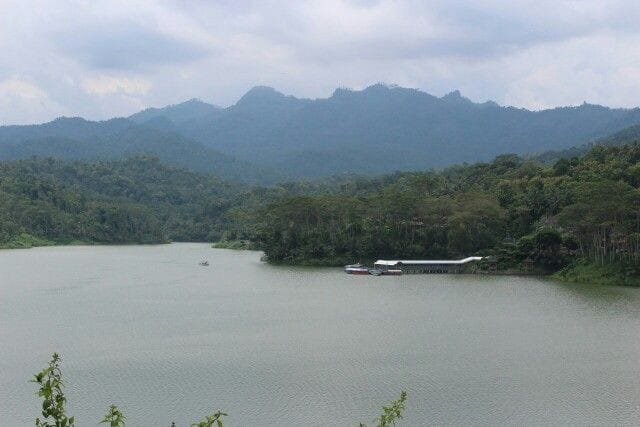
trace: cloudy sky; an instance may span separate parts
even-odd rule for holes
[[[329,97],[336,87],[362,88],[379,81],[420,89],[439,96],[456,89],[475,101],[495,100],[499,103],[535,109],[586,102],[625,107],[640,106],[640,0],[466,0],[322,0],[308,1],[232,0],[206,1],[98,0],[76,1],[54,0],[0,0],[0,124],[43,122],[62,115],[101,119],[130,114],[148,106],[160,106],[196,97],[221,106],[231,105],[253,85],[269,85],[295,97]]]

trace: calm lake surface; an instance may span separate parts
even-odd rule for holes
[[[218,408],[228,411],[228,426],[355,426],[359,422],[371,423],[382,405],[405,389],[409,395],[404,425],[453,424],[497,425],[588,424],[640,425],[640,290],[626,288],[567,285],[536,278],[453,275],[410,275],[398,277],[348,276],[339,269],[276,267],[259,262],[260,253],[212,249],[205,244],[175,244],[158,246],[60,247],[0,251],[0,426],[31,426],[40,409],[34,384],[27,383],[33,373],[45,366],[53,350],[62,353],[70,410],[81,426],[95,426],[111,403],[118,404],[128,417],[128,426],[186,426]],[[197,265],[201,259],[209,259],[210,268]]]

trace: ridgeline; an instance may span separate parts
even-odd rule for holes
[[[535,111],[499,105],[494,102],[475,103],[456,90],[440,98],[418,90],[382,84],[377,84],[361,90],[336,89],[330,97],[323,99],[302,99],[285,95],[269,87],[256,87],[248,91],[236,104],[221,108],[196,100],[159,108],[150,108],[127,117],[95,122],[76,117],[62,117],[47,123],[21,126],[0,126],[0,160],[18,160],[33,156],[82,161],[119,160],[142,154],[156,156],[164,163],[217,176],[224,180],[266,185],[288,180],[315,179],[346,173],[354,173],[373,176],[402,171],[419,171],[450,166],[457,163],[487,161],[503,153],[531,156],[553,150],[547,157],[582,152],[582,146],[620,131],[624,140],[630,136],[624,129],[640,124],[640,109],[611,108],[588,104]]]

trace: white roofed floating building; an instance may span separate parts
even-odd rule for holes
[[[403,273],[459,273],[463,270],[464,266],[470,263],[482,260],[484,257],[473,256],[458,260],[379,260],[374,263],[374,268],[384,271],[391,270],[402,270]]]

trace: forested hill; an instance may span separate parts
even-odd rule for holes
[[[568,159],[583,156],[596,146],[617,146],[636,142],[640,143],[640,125],[634,125],[616,132],[606,137],[597,139],[592,142],[572,147],[562,150],[551,150],[535,156],[531,159],[546,164],[552,164],[561,159]]]
[[[338,265],[381,258],[399,259],[428,259],[455,258],[477,254],[494,256],[500,269],[523,269],[530,262],[540,271],[553,272],[567,266],[579,267],[579,259],[585,267],[599,266],[600,280],[615,284],[640,284],[640,143],[610,147],[596,146],[582,158],[562,159],[551,166],[546,166],[511,155],[500,156],[490,163],[451,167],[441,172],[398,173],[371,187],[364,182],[345,183],[339,193],[284,198],[256,213],[249,222],[238,228],[252,231],[244,236],[259,243],[271,260],[276,262]]]
[[[154,119],[161,118],[167,119],[173,125],[184,128],[189,127],[191,122],[196,122],[201,119],[207,120],[214,116],[221,111],[221,108],[204,102],[197,99],[193,99],[176,105],[171,105],[161,108],[149,108],[130,116],[129,119],[138,123],[143,123],[148,122]]]
[[[0,245],[19,246],[25,235],[52,242],[80,241],[106,243],[158,243],[171,239],[197,241],[216,240],[224,228],[222,214],[243,194],[241,188],[225,184],[209,176],[163,165],[153,158],[134,158],[121,161],[87,163],[44,159],[33,159],[0,163]]]
[[[201,102],[193,101],[180,105],[150,110],[134,115],[130,119],[143,123],[150,119],[165,118],[182,134],[208,147],[240,159],[288,172],[290,178],[325,176],[344,172],[376,174],[398,170],[421,170],[464,162],[486,161],[502,153],[531,154],[563,149],[589,142],[640,122],[640,110],[614,109],[589,104],[541,111],[534,111],[500,106],[492,102],[474,103],[456,91],[440,98],[415,90],[378,84],[360,91],[337,89],[330,98],[311,100],[286,96],[269,87],[257,87],[251,90],[234,105],[223,109],[211,108],[206,112]]]
[[[0,161],[0,247],[27,246],[31,243],[66,243],[74,241],[105,243],[156,243],[168,241],[215,241],[234,228],[231,218],[241,218],[248,212],[253,212],[273,201],[285,196],[324,192],[336,188],[336,184],[289,184],[260,187],[226,182],[210,175],[168,165],[153,157],[134,157],[116,161],[67,161],[48,158],[34,158],[12,161]]]

